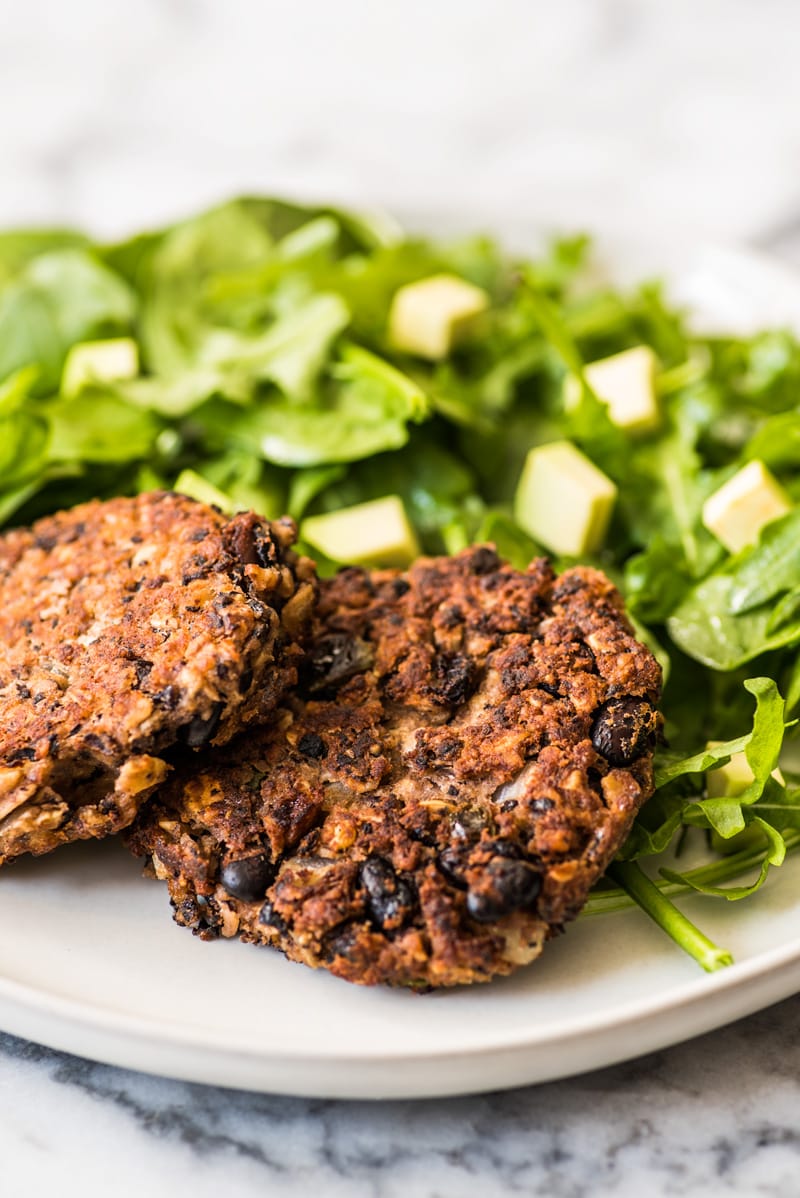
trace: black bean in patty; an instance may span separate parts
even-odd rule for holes
[[[398,877],[392,865],[384,859],[376,855],[366,859],[360,868],[359,879],[367,894],[367,906],[371,917],[377,926],[384,930],[391,926],[400,927],[410,913],[414,903],[414,893],[410,884],[405,880]]]
[[[442,653],[432,662],[431,679],[431,690],[435,698],[441,703],[454,706],[463,703],[473,693],[478,680],[478,673],[474,661],[463,654],[451,653]]]
[[[256,901],[264,896],[276,873],[276,867],[267,853],[261,853],[228,862],[222,868],[219,881],[232,897],[248,902]]]
[[[600,707],[595,718],[592,730],[592,742],[594,747],[611,765],[619,766],[627,765],[643,754],[652,742],[656,727],[656,716],[651,704],[640,698],[611,699]]]
[[[482,880],[480,888],[470,889],[467,894],[467,911],[475,921],[491,923],[517,910],[530,908],[538,896],[541,886],[541,876],[538,870],[527,861],[506,857],[498,857],[492,860],[488,868],[488,877]]]
[[[212,739],[218,728],[220,723],[225,704],[221,701],[214,704],[208,717],[196,717],[180,730],[180,740],[190,748],[199,748],[205,745]]]
[[[367,642],[344,633],[334,633],[317,641],[310,660],[310,668],[311,680],[309,689],[313,692],[322,691],[328,688],[336,689],[344,682],[356,674],[362,672],[370,667],[374,659],[374,650]]]
[[[297,749],[302,755],[315,760],[319,760],[325,758],[328,752],[327,747],[322,737],[315,733],[306,733],[297,741]]]

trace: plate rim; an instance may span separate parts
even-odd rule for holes
[[[539,1084],[592,1072],[696,1038],[789,997],[800,990],[800,944],[780,946],[716,974],[718,981],[705,975],[681,986],[680,998],[619,1006],[613,1019],[573,1027],[570,1035],[549,1035],[536,1042],[518,1037],[505,1045],[488,1044],[435,1052],[376,1053],[358,1058],[341,1054],[254,1052],[252,1046],[212,1046],[191,1035],[161,1037],[126,1025],[147,1022],[138,1017],[87,1019],[86,1005],[59,997],[57,1012],[35,990],[36,1005],[18,1004],[7,991],[32,989],[20,983],[0,985],[0,1016],[7,1031],[50,1047],[102,1063],[183,1082],[313,1099],[384,1101],[446,1098]]]
[[[272,1062],[368,1067],[415,1062],[433,1065],[458,1058],[466,1061],[511,1050],[529,1051],[549,1045],[570,1043],[589,1036],[612,1033],[633,1023],[647,1022],[749,987],[800,962],[800,934],[790,942],[775,946],[711,974],[702,973],[646,998],[629,999],[616,1005],[612,1016],[575,1015],[521,1036],[519,1029],[483,1035],[480,1044],[425,1048],[413,1051],[326,1051],[318,1046],[307,1051],[295,1048],[288,1052],[230,1039],[217,1027],[209,1034],[196,1026],[186,1027],[177,1022],[116,1010],[112,1007],[69,997],[0,975],[0,1013],[10,1004],[55,1019],[66,1025],[114,1034],[129,1042],[142,1040],[216,1056],[246,1052],[263,1063]],[[470,987],[458,987],[451,991],[437,991],[429,995],[413,996],[414,1001],[436,1001],[454,992],[466,992]],[[618,912],[609,912],[604,918],[614,917]]]

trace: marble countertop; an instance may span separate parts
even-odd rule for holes
[[[5,11],[0,46],[0,223],[76,222],[109,237],[178,214],[235,191],[255,190],[389,207],[443,224],[457,210],[459,225],[594,230],[608,256],[634,269],[673,264],[686,247],[712,238],[766,245],[789,241],[800,225],[800,27],[794,0],[563,0],[556,6],[521,0],[412,0],[382,5],[363,0],[148,0],[115,5],[102,0],[28,0]],[[0,1034],[0,1190],[5,1198],[42,1194],[242,1196],[259,1194],[454,1198],[470,1192],[580,1198],[584,1195],[785,1195],[796,1193],[800,1153],[800,999],[793,999],[727,1029],[634,1063],[538,1088],[457,1100],[369,1105],[251,1095],[160,1080],[72,1058]]]
[[[716,1033],[630,1063],[561,1082],[484,1096],[434,1101],[373,1103],[308,1100],[238,1092],[162,1080],[96,1064],[0,1035],[0,1154],[3,1194],[10,1198],[53,1193],[141,1198],[192,1194],[194,1198],[235,1198],[259,1194],[337,1198],[448,1198],[538,1195],[548,1198],[639,1198],[643,1195],[734,1195],[779,1198],[796,1194],[800,1154],[800,998],[795,998]]]

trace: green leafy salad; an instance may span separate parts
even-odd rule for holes
[[[555,242],[537,261],[515,261],[485,237],[450,244],[406,237],[389,219],[245,198],[121,244],[103,246],[69,230],[0,233],[0,524],[20,524],[82,500],[165,487],[232,509],[252,508],[271,518],[289,512],[324,574],[345,562],[405,565],[417,552],[452,553],[473,542],[491,541],[519,569],[544,552],[561,568],[577,560],[600,566],[620,586],[636,629],[663,664],[666,743],[656,752],[657,787],[608,876],[589,899],[589,913],[637,902],[709,970],[731,961],[674,906],[671,896],[693,890],[735,901],[751,895],[800,840],[800,790],[780,759],[800,701],[800,346],[789,332],[770,331],[748,338],[698,338],[654,283],[625,294],[590,281],[585,238]]]

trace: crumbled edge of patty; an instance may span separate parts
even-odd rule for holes
[[[291,549],[296,530],[290,520],[269,523],[248,512],[228,519],[216,509],[174,493],[154,491],[129,499],[94,501],[5,534],[0,545],[0,864],[26,852],[40,854],[70,840],[109,835],[130,824],[140,806],[169,773],[168,751],[177,742],[191,749],[225,742],[252,721],[263,722],[296,680],[301,640],[310,621],[317,593],[314,565]]]
[[[660,730],[660,670],[650,651],[635,639],[617,591],[599,571],[576,567],[556,579],[547,560],[537,559],[524,574],[503,565],[489,545],[446,559],[422,559],[407,573],[346,570],[322,587],[316,630],[298,696],[284,706],[272,728],[235,742],[214,761],[174,779],[133,827],[128,844],[169,887],[176,920],[206,939],[222,935],[277,947],[291,958],[361,984],[387,983],[421,990],[489,979],[525,964],[580,911],[588,893],[627,835],[635,815],[652,792],[652,751]]]

